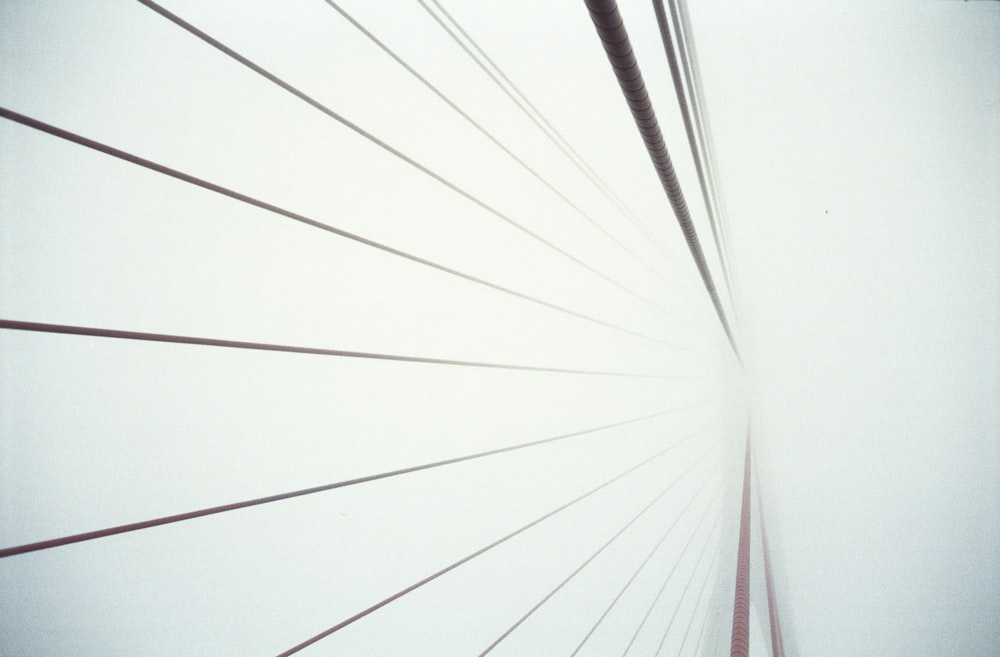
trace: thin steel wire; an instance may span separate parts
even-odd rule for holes
[[[587,429],[508,446],[363,476],[313,487],[215,506],[61,537],[0,549],[0,558],[63,546],[67,545],[223,513],[362,484],[479,459],[578,437],[625,426],[661,417],[673,413],[703,405],[705,403],[697,403]]]
[[[708,582],[711,578],[715,564],[717,563],[722,546],[721,540],[716,548],[715,552],[707,568],[706,575],[703,580],[694,604],[692,614],[682,639],[678,653],[678,657],[685,655],[684,648],[692,626],[697,615],[699,606]],[[707,608],[705,612],[707,618]]]
[[[633,373],[548,367],[480,361],[450,359],[372,352],[365,352],[279,344],[243,341],[181,335],[65,325],[4,319],[0,319],[0,329],[153,342],[299,354],[437,365],[582,375],[669,379],[694,378],[693,376]]]
[[[758,510],[764,571],[766,588],[769,624],[772,652],[772,657],[784,657],[784,649],[782,632],[771,563],[767,529],[765,521],[763,500],[760,488],[760,480],[759,473],[755,472],[754,476],[757,493]]]
[[[228,188],[163,165],[8,109],[0,107],[0,117],[13,121],[34,129],[167,176],[326,232],[491,289],[574,317],[646,340],[699,355],[705,355],[687,347],[670,343],[641,332],[632,330],[495,283],[345,230]]]
[[[387,143],[335,111],[206,33],[187,21],[151,0],[135,0],[142,4],[217,50],[328,116],[380,148],[399,159],[500,220],[629,295],[666,314],[671,314],[661,306],[611,277],[515,220],[495,207]]]
[[[675,620],[700,565],[707,551],[708,546],[712,543],[711,538],[714,533],[714,525],[713,530],[709,535],[709,538],[703,546],[695,565],[693,567],[681,593],[677,600],[677,604],[665,628],[655,653],[655,657],[659,657],[661,651],[665,643],[665,640]],[[716,554],[721,546],[721,541],[716,541]]]
[[[709,115],[702,110],[705,106],[701,91],[703,87],[696,49],[685,0],[670,0],[672,6],[676,5],[680,19],[679,38],[686,51],[692,79],[690,87],[693,91],[693,105],[695,125],[701,142],[705,161],[710,192],[718,212],[720,239],[728,262],[732,261],[728,246],[726,214],[719,192],[715,173],[718,169],[715,164],[714,150]],[[731,289],[736,290],[731,279],[729,283]]]
[[[417,1],[425,10],[508,97],[539,129],[597,188],[650,241],[672,256],[669,248],[654,237],[638,219],[633,212],[551,123],[460,24],[437,0],[431,0],[440,13],[456,27],[454,31],[422,0]],[[456,30],[469,42],[468,46],[456,35]]]
[[[691,534],[683,547],[677,559],[664,579],[661,586],[625,648],[622,655],[626,657],[666,589],[673,576],[693,542],[713,506],[707,505],[698,520],[694,530]],[[721,506],[717,511],[715,517],[708,534],[708,538],[710,539],[721,516]]]
[[[642,461],[592,489],[554,509],[483,547],[393,594],[281,653],[276,657],[288,657],[350,625],[419,588],[433,581],[483,554],[512,539],[544,521],[571,507],[664,455],[671,450],[690,439],[702,431],[704,427],[685,438],[648,457]]]
[[[484,657],[495,648],[548,601],[561,590],[587,566],[591,563],[606,549],[646,513],[703,460],[711,452],[714,445],[710,445],[701,455],[676,477],[623,526],[575,569],[561,581],[547,594],[480,653],[478,657]]]
[[[690,299],[673,281],[650,265],[633,250],[615,236],[553,184],[471,116],[435,85],[422,75],[411,65],[363,25],[353,16],[333,0],[323,0],[361,33],[456,113],[497,147],[524,170],[542,184],[579,215],[629,255],[650,273],[656,277],[682,297],[689,301]]]
[[[701,493],[705,489],[711,478],[706,478],[702,485],[698,487],[687,503],[677,514],[674,520],[663,533],[660,538],[615,597],[569,656],[575,657],[629,588],[638,577],[659,550]],[[726,480],[722,479],[716,489],[707,506],[711,506]]]

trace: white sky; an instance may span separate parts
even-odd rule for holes
[[[690,466],[676,486],[492,654],[570,654],[675,518],[677,526],[579,655],[621,654],[674,563],[676,572],[629,654],[652,654],[676,608],[662,654],[691,653],[703,625],[705,654],[727,648],[734,571],[737,469],[747,412],[751,412],[789,654],[986,655],[1000,643],[1000,163],[1000,5],[993,2],[691,5],[724,201],[748,371],[738,372],[581,2],[450,3],[448,9],[629,206],[656,241],[650,241],[516,110],[416,2],[343,2],[343,7],[638,256],[637,262],[461,119],[321,0],[164,3],[171,10],[519,223],[661,307],[656,309],[540,244],[133,1],[33,2],[0,4],[0,105],[444,265],[668,343],[646,340],[520,300],[119,161],[3,119],[0,126],[0,318],[525,365],[672,375],[677,378],[613,377],[449,367],[0,331],[0,548],[310,486],[679,409],[661,417],[509,454],[212,517],[0,560],[0,655],[275,655],[596,486],[676,441],[694,436],[653,463],[481,557],[303,651],[303,655],[476,655]],[[621,8],[712,268],[719,271],[650,6],[628,1]],[[756,617],[752,652],[768,652]]]

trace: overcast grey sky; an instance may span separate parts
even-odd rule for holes
[[[477,204],[225,56],[136,1],[31,1],[0,4],[0,106],[534,298],[528,301],[198,188],[4,119],[0,129],[0,319],[646,376],[508,370],[251,351],[0,330],[0,548],[287,491],[633,420],[627,424],[497,456],[138,532],[0,559],[0,655],[275,655],[673,446],[669,451],[565,511],[303,651],[307,655],[477,655],[670,485],[669,491],[491,654],[570,655],[670,526],[665,540],[578,654],[622,654],[670,572],[674,573],[628,654],[655,654],[669,655],[728,651],[742,441],[750,414],[789,655],[996,655],[1000,637],[1000,18],[996,2],[690,3],[724,205],[745,371],[736,366],[581,2],[469,2],[444,5],[618,196],[610,199],[529,121],[417,3],[344,1],[341,6],[539,175],[528,172],[322,1],[169,2],[164,6],[476,198]],[[719,269],[650,4],[623,1],[622,12],[713,271]],[[755,607],[751,653],[768,654],[761,607]],[[755,604],[762,605],[759,554],[754,561]]]

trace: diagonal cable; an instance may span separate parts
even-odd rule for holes
[[[574,570],[562,580],[544,597],[523,615],[484,650],[477,657],[484,657],[512,633],[567,584],[646,513],[703,460],[713,450],[711,445],[706,450],[636,514],[632,518]]]
[[[713,506],[707,505],[696,524],[695,528],[682,548],[680,554],[668,573],[656,595],[625,648],[622,654],[626,657],[666,589],[678,567],[693,542]],[[721,516],[721,508],[717,510],[716,515],[708,535],[710,539]]]
[[[648,374],[547,367],[480,361],[461,360],[374,352],[366,352],[281,344],[231,340],[225,339],[102,328],[0,319],[0,329],[71,335],[151,342],[195,345],[225,348],[350,358],[452,366],[585,375],[631,377],[638,378],[696,378],[692,376]]]
[[[431,0],[439,12],[453,25],[454,29],[432,10],[424,0],[417,0],[422,7],[473,61],[546,137],[554,145],[570,160],[613,205],[650,241],[669,255],[673,255],[668,247],[655,238],[620,198],[528,98],[460,24],[441,4],[438,0]],[[468,45],[459,37],[459,33],[467,41]]]
[[[523,443],[368,475],[318,486],[205,508],[167,516],[111,527],[0,549],[0,558],[68,545],[203,517],[247,508],[357,485],[451,465],[565,440],[641,422],[698,406],[703,404],[693,404],[688,406],[676,408],[587,429]]]
[[[625,477],[635,471],[661,457],[671,450],[689,440],[702,431],[703,428],[690,434],[685,438],[652,455],[601,484],[496,540],[393,594],[304,641],[281,653],[276,657],[288,657],[350,625],[391,603],[521,534],[533,527],[582,501]]]
[[[672,281],[647,263],[636,253],[567,196],[496,137],[394,51],[336,2],[332,0],[323,0],[361,33],[449,107],[523,169],[548,189],[575,212],[627,253],[650,273],[674,290],[678,295],[690,300]]]
[[[668,622],[662,635],[656,651],[654,657],[658,657],[663,647],[666,638],[681,607],[684,598],[685,598],[693,580],[711,542],[711,538],[714,534],[714,531],[709,534],[708,539],[703,546],[698,558],[678,599],[677,604]],[[721,540],[716,543],[716,549],[715,553],[716,555],[721,547]]]
[[[468,281],[503,293],[574,317],[646,340],[697,354],[704,355],[689,348],[669,343],[658,338],[593,317],[463,272],[402,250],[342,229],[195,176],[180,171],[43,122],[5,108],[0,107],[0,116],[34,129],[190,184],[286,218]]]
[[[684,648],[691,629],[697,616],[697,612],[712,572],[722,548],[722,542],[720,541],[716,548],[715,552],[707,568],[706,576],[703,580],[693,606],[692,616],[685,630],[680,646],[678,657],[685,655]],[[704,616],[707,618],[707,608]],[[693,652],[689,654],[697,654]]]
[[[394,156],[500,220],[629,295],[664,313],[670,314],[658,304],[645,297],[523,225],[483,200],[372,134],[320,102],[183,19],[151,0],[136,0],[245,67],[340,123],[368,141]]]
[[[698,487],[688,502],[677,514],[674,520],[663,533],[658,541],[602,614],[597,620],[570,655],[570,657],[575,657],[583,647],[639,575],[652,559],[688,510],[692,507],[693,503],[706,487],[711,478],[706,478],[702,485]],[[723,479],[716,488],[709,503],[709,507],[725,481]]]

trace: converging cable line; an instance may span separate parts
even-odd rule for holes
[[[696,171],[703,200],[709,220],[713,240],[727,286],[731,307],[735,308],[731,286],[731,280],[724,251],[721,244],[718,226],[718,210],[713,201],[709,189],[706,171],[707,163],[703,161],[702,149],[699,145],[696,137],[692,114],[685,91],[668,21],[662,0],[654,0],[653,3],[661,38],[668,62],[674,89],[681,112],[686,134]],[[671,0],[671,12],[678,34],[677,45],[684,60],[684,75],[694,104],[694,92],[687,62],[685,56],[684,44],[679,33],[679,25],[673,0]]]
[[[623,526],[575,569],[555,586],[552,590],[522,616],[484,650],[477,657],[484,657],[512,633],[550,599],[561,590],[587,566],[592,562],[644,515],[703,460],[711,452],[714,445],[710,445],[707,449],[684,470],[677,476]]]
[[[738,360],[742,363],[738,347],[720,300],[675,172],[622,19],[615,0],[585,0],[594,25],[661,183],[686,240],[690,251],[730,344]]]
[[[731,641],[730,657],[749,657],[750,605],[750,582],[751,486],[751,440],[750,423],[748,419],[745,448],[739,532]]]
[[[698,609],[718,559],[722,546],[720,541],[707,568],[706,573],[693,606],[692,616],[688,623],[681,641],[680,648],[678,655],[681,656],[687,654],[698,654],[697,650],[687,653],[684,650],[691,629],[698,614]],[[701,638],[701,631],[696,643],[700,644]],[[707,609],[705,615],[703,618],[707,618]],[[703,622],[702,630],[705,628]]]
[[[625,293],[669,316],[674,316],[662,306],[609,276],[518,222],[488,203],[407,155],[277,76],[151,0],[135,0],[234,60],[348,128],[368,141],[401,160],[510,226],[588,271]]]
[[[700,402],[591,428],[532,441],[378,473],[303,489],[170,515],[16,546],[0,549],[0,558],[68,545],[203,517],[247,508],[357,485],[408,474],[447,466],[565,440],[642,422],[704,405],[708,402]]]
[[[481,555],[512,539],[539,524],[604,489],[644,466],[660,458],[673,449],[693,438],[705,428],[705,426],[679,441],[648,457],[594,488],[535,519],[530,522],[424,578],[408,586],[329,628],[281,653],[276,657],[288,657],[350,625],[419,588],[435,580]]]
[[[767,596],[767,602],[772,653],[772,657],[784,657],[784,646],[773,576],[768,539],[767,529],[765,521],[759,475],[755,472],[754,479],[757,492],[757,506],[759,521],[764,573]]]
[[[650,265],[633,250],[625,244],[567,196],[496,137],[426,78],[338,4],[333,0],[323,0],[354,27],[469,124],[485,137],[517,164],[554,194],[569,207],[624,251],[650,273],[656,277],[686,300],[691,301],[672,280]]]
[[[133,164],[309,226],[462,279],[582,320],[653,342],[698,355],[706,355],[700,352],[579,312],[503,286],[359,235],[228,188],[166,166],[4,108],[0,106],[0,117]]]
[[[422,0],[417,0],[421,6],[469,57],[525,115],[594,185],[650,242],[658,246],[669,255],[673,255],[667,246],[655,238],[628,207],[597,173],[479,45],[454,17],[436,0],[431,0],[439,12],[455,26],[454,30]],[[455,30],[470,44],[465,44],[459,37]]]
[[[694,40],[688,21],[687,10],[684,1],[669,0],[670,10],[676,30],[682,67],[690,94],[691,105],[696,133],[700,143],[710,195],[716,211],[717,225],[722,251],[728,265],[731,261],[731,255],[728,248],[725,211],[718,192],[713,144],[708,117],[703,110],[705,105],[701,91],[702,86]],[[736,291],[731,276],[731,269],[727,268],[723,271],[727,278],[727,283],[735,296]]]
[[[479,361],[473,361],[406,355],[333,349],[191,336],[89,327],[0,319],[0,329],[72,335],[151,342],[206,346],[213,347],[291,353],[361,359],[465,367],[597,376],[670,379],[691,379],[695,376],[636,373],[548,367]]]
[[[692,95],[692,106],[695,127],[701,144],[711,197],[717,210],[719,236],[727,261],[731,261],[728,245],[726,217],[721,199],[718,193],[715,172],[716,171],[713,143],[708,114],[703,114],[704,103],[701,92],[703,85],[701,81],[700,69],[697,62],[697,55],[685,1],[681,0],[669,0],[671,12],[675,17],[682,61]],[[729,280],[730,288],[734,290],[733,281]]]
[[[704,479],[701,485],[697,488],[683,508],[675,515],[674,520],[667,528],[642,562],[636,569],[611,602],[573,651],[569,657],[575,657],[584,646],[615,606],[666,541],[674,529],[692,506],[695,501],[706,488],[712,477]],[[711,508],[725,481],[723,477],[716,487],[706,507],[705,513]],[[695,525],[694,534],[700,526],[700,522]]]
[[[696,655],[702,654],[701,650],[701,646],[704,639],[705,632],[709,624],[709,620],[711,615],[707,607],[702,619],[701,627],[694,650],[691,654]],[[714,558],[713,556],[713,564],[717,559],[718,552]],[[710,600],[708,604],[711,604],[711,598]]]
[[[692,568],[681,593],[677,600],[677,604],[665,628],[658,645],[654,657],[659,657],[663,647],[666,638],[675,620],[690,587],[705,555],[709,546],[713,543],[711,539],[712,534],[710,533],[709,538],[702,547],[701,551],[696,562]],[[721,537],[715,542],[716,546],[715,554],[717,555],[722,546]]]
[[[664,579],[662,584],[623,652],[621,657],[626,657],[663,594],[677,569],[694,540],[713,506],[707,505],[698,520],[695,529],[690,535],[670,570]],[[716,510],[715,518],[709,532],[706,547],[714,532],[722,513],[722,507]]]

